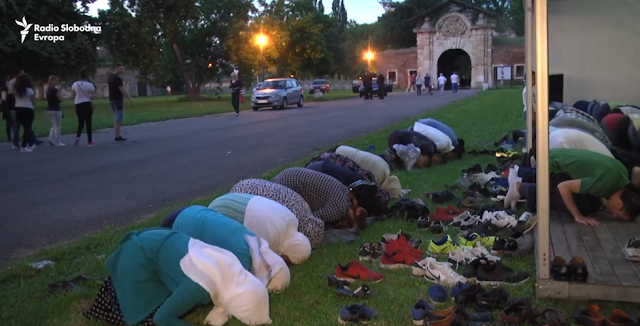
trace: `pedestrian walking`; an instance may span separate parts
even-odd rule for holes
[[[78,81],[74,82],[71,88],[74,99],[75,109],[78,121],[75,144],[76,147],[79,144],[80,138],[85,127],[87,136],[88,146],[92,147],[96,145],[93,141],[92,136],[92,118],[94,111],[92,100],[95,94],[95,88],[93,84],[88,81],[88,73],[84,69],[80,71],[80,78]]]
[[[424,82],[425,88],[430,96],[431,94],[432,96],[432,89],[431,78],[429,74],[427,73],[424,78]]]
[[[65,144],[61,142],[61,123],[63,116],[61,108],[61,104],[63,100],[62,93],[58,89],[58,79],[55,75],[51,75],[48,80],[46,95],[47,105],[47,116],[51,122],[52,126],[49,134],[48,141],[51,146],[65,146]]]
[[[14,87],[15,105],[15,114],[18,122],[23,129],[22,145],[21,146],[20,151],[24,153],[32,152],[36,147],[34,141],[32,127],[35,115],[34,107],[35,101],[35,91],[32,83],[29,77],[25,74],[20,74],[15,79]]]
[[[130,104],[133,105],[132,100],[127,90],[125,89],[123,81],[121,77],[124,73],[124,66],[121,64],[117,64],[113,73],[108,78],[108,85],[110,106],[114,117],[114,121],[115,141],[126,141],[127,139],[121,136],[121,127],[124,117],[124,97],[128,98]]]
[[[238,70],[234,70],[231,76],[232,80],[230,87],[232,91],[231,98],[232,105],[235,111],[237,117],[239,116],[240,108],[240,99],[242,90],[244,87],[243,81],[239,78],[239,74]]]
[[[437,80],[438,82],[438,83],[440,94],[441,95],[444,93],[445,85],[447,81],[447,78],[443,76],[445,75],[442,73],[441,72]]]
[[[457,94],[459,82],[459,77],[455,71],[454,71],[452,75],[450,76],[452,85],[452,92],[453,94]]]
[[[420,96],[422,92],[422,90],[423,78],[418,74],[417,74],[415,79],[416,81],[416,87],[417,95]]]

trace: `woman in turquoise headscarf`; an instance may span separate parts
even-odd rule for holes
[[[244,268],[266,284],[269,291],[279,291],[288,285],[290,280],[290,271],[285,261],[269,248],[268,242],[257,236],[242,224],[214,210],[203,206],[193,205],[173,211],[164,218],[160,225],[181,232],[193,238],[227,250],[234,254],[242,264]]]
[[[196,306],[214,303],[215,307],[204,321],[211,325],[222,325],[232,316],[247,324],[259,325],[272,323],[269,317],[269,299],[265,284],[243,268],[239,260],[227,250],[210,245],[179,232],[164,228],[154,228],[127,234],[117,249],[105,262],[109,277],[105,280],[91,309],[83,314],[90,319],[99,319],[113,324],[126,325],[191,326],[180,318]]]

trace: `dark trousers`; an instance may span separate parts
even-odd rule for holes
[[[233,91],[231,97],[231,99],[232,105],[236,113],[239,113],[240,103],[240,91]]]
[[[416,85],[416,87],[417,95],[421,95],[422,91],[422,85]]]
[[[378,88],[378,95],[380,99],[384,99],[385,95],[384,85],[380,85],[379,83]]]
[[[535,213],[537,209],[537,195],[536,174],[536,169],[528,167],[520,167],[518,171],[518,175],[523,180],[518,190],[522,197],[526,199],[526,211]],[[559,174],[551,173],[549,177],[549,198],[550,208],[555,211],[566,213],[570,213],[561,196],[558,189],[558,185],[565,181],[572,180],[570,176],[566,174]],[[574,194],[573,198],[579,211],[586,216],[598,211],[601,205],[599,198],[590,195],[578,194]]]
[[[365,84],[364,87],[364,99],[367,100],[372,98],[372,94],[373,90],[372,84]]]
[[[33,123],[35,115],[34,109],[28,108],[22,108],[16,107],[16,118],[19,125],[23,127],[23,131],[22,148],[34,146],[34,140],[32,128]]]
[[[92,144],[92,124],[93,106],[91,102],[80,103],[75,105],[75,110],[77,115],[78,123],[76,138],[80,138],[86,125],[86,131],[88,142]]]
[[[3,112],[3,117],[5,120],[5,125],[7,140],[11,142],[13,138],[14,120],[13,114],[11,112],[7,111],[8,112]]]
[[[160,226],[166,228],[172,228],[175,221],[180,213],[181,213],[188,207],[183,207],[178,209],[177,209],[167,214],[162,220]]]

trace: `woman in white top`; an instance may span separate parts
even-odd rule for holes
[[[88,146],[93,147],[95,144],[92,139],[92,125],[93,105],[91,101],[95,94],[95,88],[93,84],[88,81],[88,73],[83,69],[80,73],[80,80],[76,81],[72,86],[72,97],[74,97],[75,108],[78,120],[78,124],[76,138],[74,145],[78,146],[82,132],[86,124],[86,130],[88,142]]]
[[[32,127],[35,115],[34,109],[35,97],[35,92],[29,78],[26,74],[22,74],[17,77],[16,78],[14,86],[16,119],[23,129],[23,137],[22,141],[21,152],[31,152],[35,149],[34,138],[32,135]]]

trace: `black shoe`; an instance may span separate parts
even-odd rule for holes
[[[502,310],[506,308],[508,303],[509,298],[509,294],[505,289],[501,288],[495,288],[490,291],[483,293],[477,295],[475,303],[475,308],[479,311],[483,311]]]
[[[487,291],[480,285],[476,284],[470,284],[467,288],[457,293],[454,298],[454,302],[458,304],[462,304],[464,305],[468,304],[475,303],[476,297],[480,294]]]
[[[36,139],[35,143],[38,147],[40,145],[43,144],[43,141],[37,140]]]
[[[348,282],[339,280],[333,275],[329,275],[328,277],[327,275],[327,284],[329,287],[333,287],[337,289],[343,289],[350,290],[350,285]]]
[[[588,276],[588,270],[584,261],[583,258],[577,256],[572,258],[568,266],[571,273],[572,281],[577,282],[583,283],[587,282]]]
[[[496,166],[493,164],[488,164],[484,169],[484,173],[497,172],[498,170],[497,166]]]
[[[490,322],[494,320],[493,314],[489,311],[472,313],[468,312],[463,305],[460,305],[456,306],[455,314],[457,314],[461,316],[464,320],[474,322]]]
[[[428,216],[426,217],[422,216],[418,219],[417,223],[418,229],[427,229],[431,227],[433,223],[431,221]]]
[[[481,265],[489,263],[488,259],[484,258],[473,259],[470,263],[465,264],[461,275],[471,282],[475,281],[478,275],[479,270]]]
[[[123,136],[119,136],[115,138],[115,141],[125,141],[128,139],[121,137]]]
[[[428,198],[432,200],[435,203],[446,203],[455,201],[457,198],[451,191],[447,190],[443,190],[443,191],[432,193],[424,193],[423,195]]]
[[[439,234],[443,233],[444,229],[444,226],[442,222],[440,221],[435,221],[431,224],[430,229],[430,231],[434,234]]]
[[[571,281],[572,276],[571,271],[564,258],[560,256],[556,256],[552,262],[550,269],[550,273],[553,279],[557,281],[561,281],[566,282]]]
[[[471,167],[467,169],[462,170],[463,173],[468,174],[473,174],[482,173],[483,171],[483,169],[481,165],[480,164],[476,164]],[[483,150],[478,153],[483,154]]]
[[[503,284],[508,284],[512,285],[524,283],[526,281],[530,279],[530,273],[523,270],[515,270],[499,262],[487,261],[487,263],[481,264],[477,274],[477,282],[482,285],[499,286]]]

